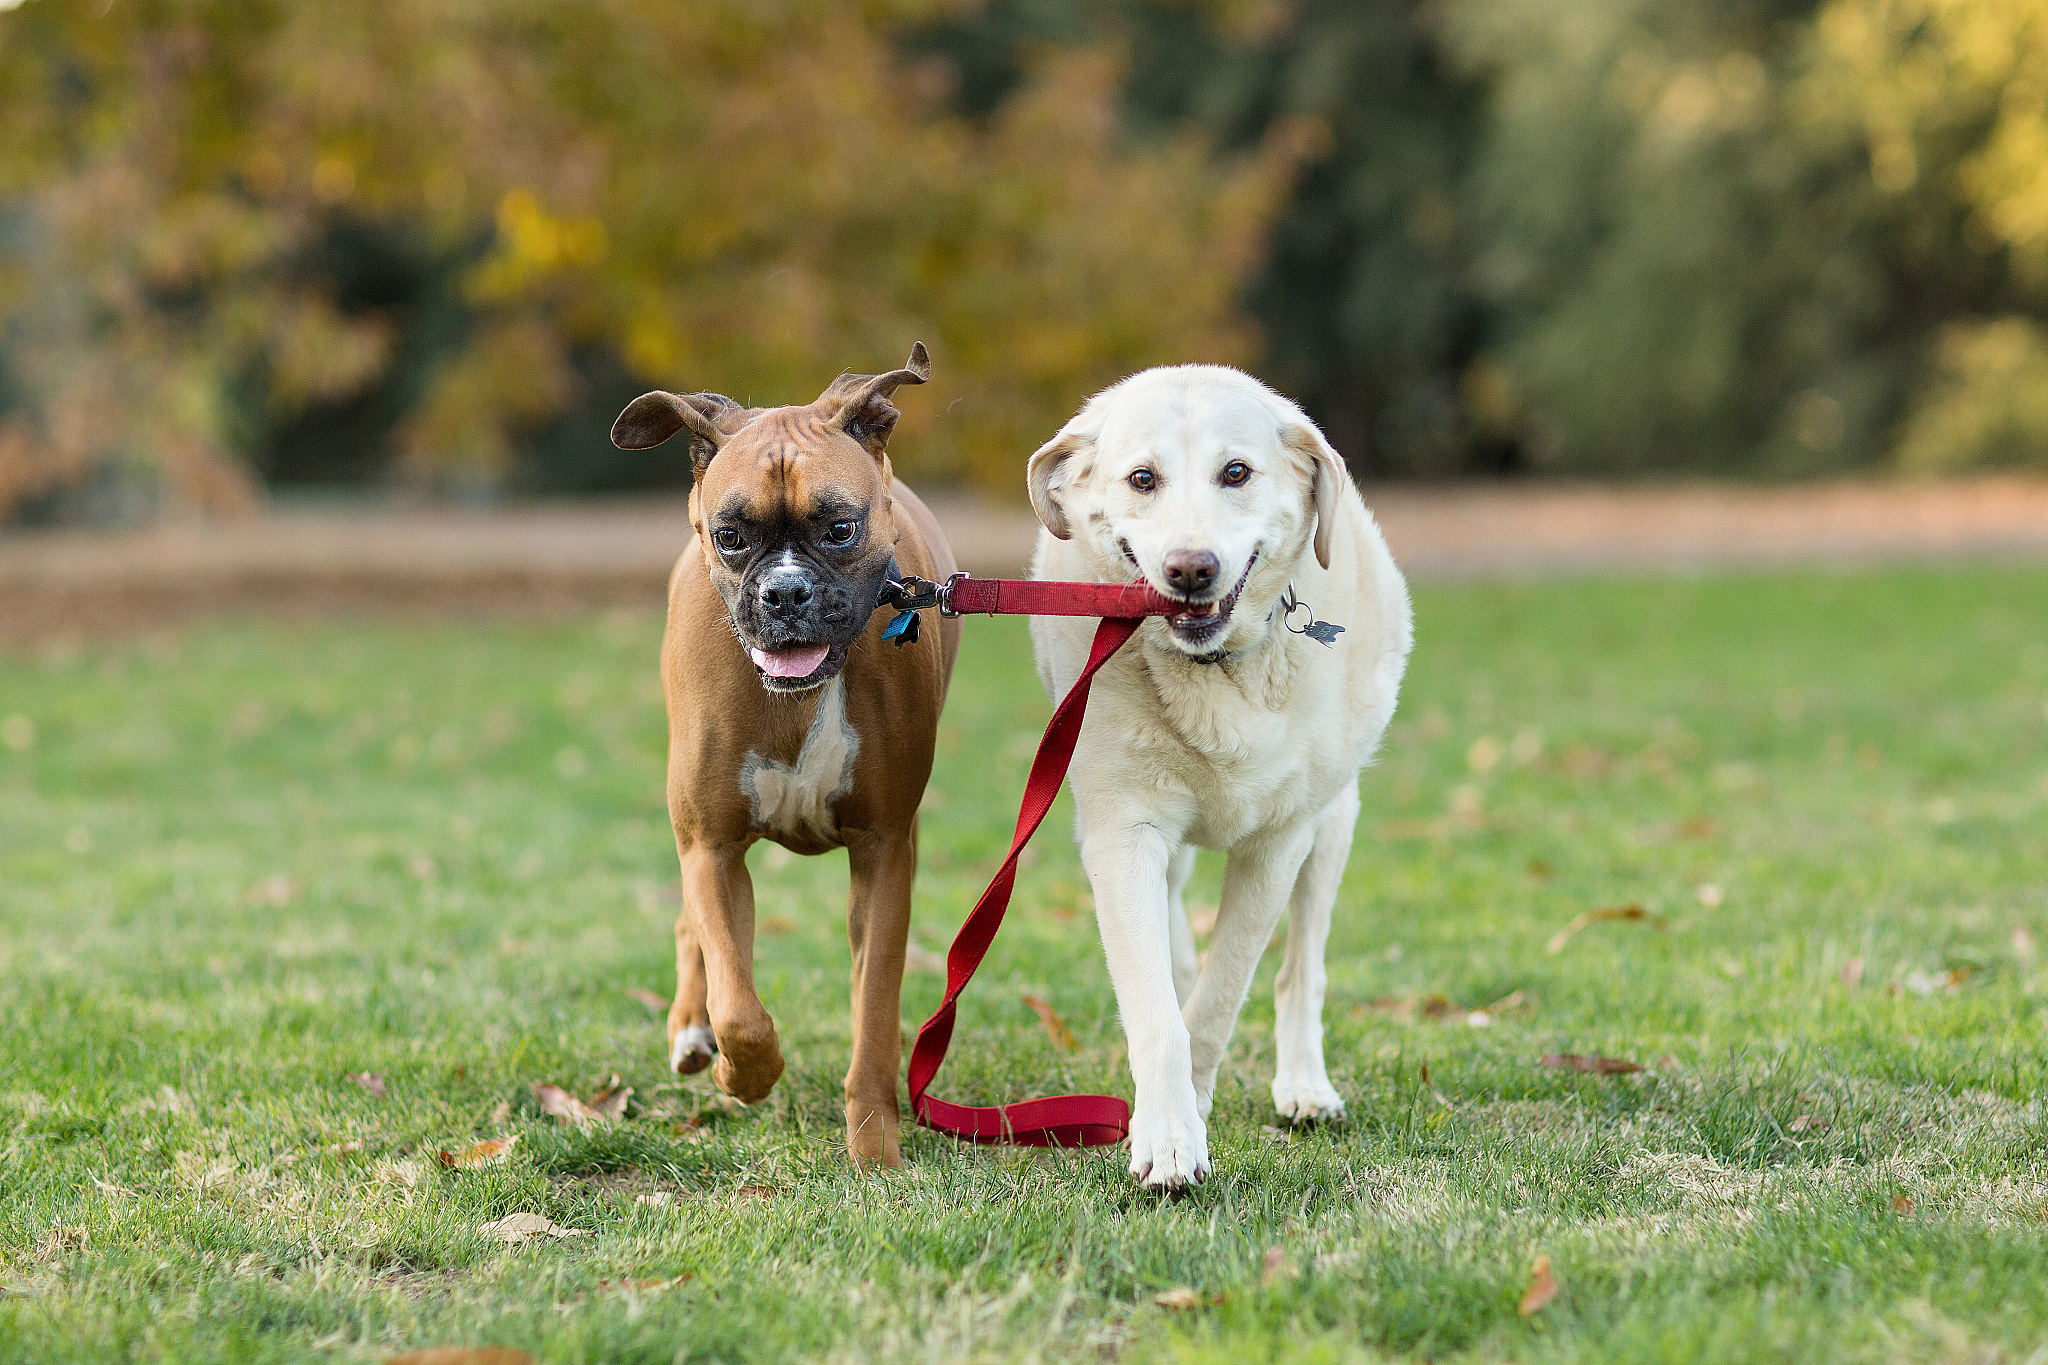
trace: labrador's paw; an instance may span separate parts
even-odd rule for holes
[[[1130,1132],[1131,1172],[1145,1188],[1163,1191],[1179,1191],[1201,1182],[1211,1171],[1204,1123],[1190,1110],[1185,1116],[1140,1112],[1134,1114]]]
[[[687,1075],[700,1072],[710,1065],[718,1049],[714,1033],[708,1025],[690,1025],[679,1029],[671,1040],[669,1058],[671,1070],[676,1074]]]
[[[1325,1077],[1306,1078],[1283,1075],[1276,1077],[1272,1084],[1272,1095],[1277,1110],[1282,1117],[1296,1123],[1333,1122],[1342,1120],[1345,1112],[1344,1102]]]

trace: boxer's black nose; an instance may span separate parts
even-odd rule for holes
[[[762,583],[759,594],[763,605],[779,615],[791,614],[809,605],[813,596],[813,587],[807,580],[795,575],[771,577]]]
[[[1217,556],[1209,551],[1179,550],[1168,554],[1164,561],[1164,570],[1168,583],[1174,591],[1187,596],[1193,596],[1211,589],[1221,568]]]

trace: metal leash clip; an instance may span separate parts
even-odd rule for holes
[[[892,606],[898,608],[897,614],[882,631],[881,639],[893,642],[899,647],[915,643],[920,637],[920,610],[937,606],[943,613],[948,585],[940,585],[913,575],[905,575],[899,579],[893,575],[894,564],[892,559],[890,576],[886,578],[879,596],[878,606]]]

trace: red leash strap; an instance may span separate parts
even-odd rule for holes
[[[945,596],[946,610],[952,615],[1013,614],[1126,618],[1168,614],[1186,608],[1161,595],[1144,582],[1125,584],[1064,582],[1032,580],[977,579],[962,573],[949,582]]]
[[[947,988],[941,1006],[921,1027],[912,1048],[908,1076],[911,1110],[918,1123],[972,1142],[1043,1146],[1098,1146],[1119,1142],[1128,1134],[1129,1106],[1122,1098],[1100,1095],[1069,1095],[1031,1099],[1003,1106],[957,1105],[926,1093],[945,1057],[955,1022],[957,998],[978,969],[1000,926],[1013,891],[1019,857],[1053,803],[1066,774],[1081,729],[1092,678],[1141,625],[1139,615],[1103,619],[1096,633],[1090,655],[1077,681],[1056,708],[1031,766],[1010,852],[960,930],[947,956]],[[1075,588],[1104,586],[1150,598],[1137,609],[1166,601],[1148,588],[963,579],[954,586],[955,610],[996,611],[994,592],[987,605],[964,609],[957,593],[969,584],[1001,585],[1003,610],[1040,614],[1092,615],[1096,611],[1013,605],[1008,589],[1057,588],[1070,602]]]

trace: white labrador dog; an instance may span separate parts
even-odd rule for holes
[[[1191,365],[1142,371],[1096,396],[1029,462],[1029,496],[1043,526],[1033,566],[1038,578],[1126,582],[1141,574],[1158,591],[1190,602],[1186,616],[1151,619],[1097,677],[1070,776],[1079,809],[1078,837],[1128,1044],[1136,1094],[1130,1135],[1132,1172],[1147,1186],[1172,1188],[1200,1180],[1209,1170],[1206,1124],[1220,1062],[1260,958],[1286,909],[1291,922],[1276,986],[1277,1065],[1271,1093],[1281,1114],[1296,1121],[1341,1117],[1344,1104],[1325,1072],[1321,1019],[1330,915],[1359,814],[1357,782],[1392,715],[1412,636],[1407,587],[1341,459],[1299,407],[1229,367]],[[1032,619],[1040,676],[1058,698],[1083,667],[1096,623],[1086,618]],[[1198,846],[1229,852],[1212,948],[1201,970],[1181,898]],[[1306,635],[1312,618],[1344,627],[1328,645]]]

